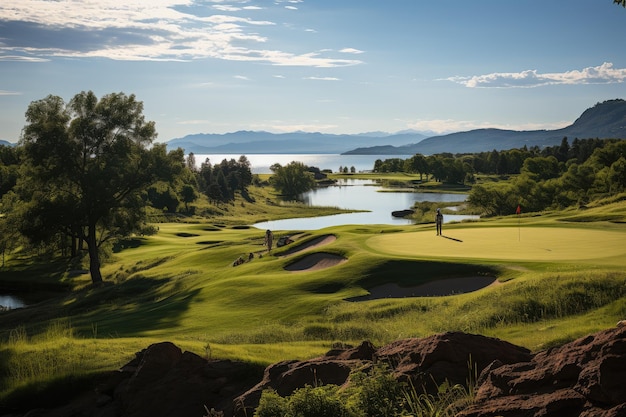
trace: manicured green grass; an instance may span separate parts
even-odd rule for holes
[[[263,244],[263,230],[241,226],[260,217],[242,212],[246,207],[237,206],[239,222],[219,220],[158,224],[159,234],[133,239],[117,247],[102,269],[108,285],[92,289],[88,275],[61,269],[60,265],[12,260],[0,274],[0,282],[19,281],[23,286],[45,284],[63,292],[28,308],[1,314],[0,341],[4,372],[0,376],[0,392],[8,393],[19,387],[53,376],[95,373],[120,366],[151,343],[167,340],[203,356],[239,359],[262,365],[285,359],[319,356],[335,343],[358,343],[366,338],[379,345],[401,338],[425,336],[437,332],[458,330],[498,337],[536,351],[611,326],[626,316],[626,226],[622,223],[626,210],[626,203],[619,199],[582,210],[505,217],[479,222],[444,225],[444,235],[452,239],[435,236],[434,225],[400,226],[340,226],[317,231],[275,231],[275,236],[291,235],[297,242],[268,254]],[[409,286],[438,279],[490,275],[504,283],[471,293],[442,297],[384,299],[353,303],[348,299],[366,294],[371,287],[387,283]],[[284,268],[299,258],[318,251],[345,257],[347,262],[325,269],[291,272]],[[284,256],[289,249],[330,234],[337,238],[332,243]],[[253,253],[253,260],[233,268],[233,260]]]

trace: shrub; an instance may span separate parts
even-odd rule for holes
[[[386,417],[400,415],[404,402],[402,384],[395,379],[388,366],[384,364],[372,366],[368,371],[358,371],[351,375],[350,382],[355,386],[355,406],[360,411],[359,415],[375,417]]]

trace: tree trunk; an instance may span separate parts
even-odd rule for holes
[[[87,242],[88,250],[90,261],[90,273],[92,280],[93,286],[101,286],[103,283],[103,281],[100,269],[100,263],[97,243],[96,234],[96,228],[95,224],[93,225],[89,225],[88,231]]]

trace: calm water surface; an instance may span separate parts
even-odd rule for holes
[[[6,308],[11,309],[23,307],[26,305],[18,298],[13,296],[7,295],[0,295],[0,306]]]
[[[348,167],[348,169],[354,166],[356,172],[373,171],[374,163],[377,159],[381,160],[395,158],[408,159],[410,155],[351,155],[329,154],[245,154],[251,165],[251,170],[253,174],[267,174],[271,173],[270,166],[276,163],[278,163],[284,166],[294,161],[301,162],[306,165],[316,167],[322,170],[329,169],[334,172],[338,172],[340,167]],[[198,166],[208,158],[211,164],[218,164],[224,159],[229,160],[231,159],[238,160],[241,155],[233,154],[196,154],[195,159]]]
[[[344,180],[337,185],[318,189],[305,193],[301,199],[309,206],[327,206],[358,210],[369,210],[366,212],[350,213],[310,218],[287,219],[271,221],[254,224],[253,226],[261,229],[284,230],[315,230],[332,226],[352,224],[370,224],[403,225],[413,224],[411,220],[393,217],[390,212],[411,208],[416,201],[425,201],[440,202],[442,207],[446,207],[446,203],[465,201],[467,195],[461,194],[399,192],[380,192],[381,187],[368,180]],[[470,218],[478,218],[478,216],[444,215],[444,222],[457,221]]]

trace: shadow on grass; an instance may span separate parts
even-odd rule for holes
[[[410,260],[388,260],[363,273],[363,278],[356,282],[357,284],[367,289],[381,284],[394,283],[400,286],[413,286],[440,279],[483,275],[496,277],[499,273],[499,270],[493,267],[482,265],[447,262],[441,262]]]
[[[441,235],[441,237],[451,240],[458,242],[461,242],[462,244],[463,241],[459,239],[455,238],[449,236]]]
[[[52,321],[64,318],[70,320],[73,331],[82,337],[122,337],[139,336],[144,332],[173,328],[178,325],[181,315],[187,311],[193,298],[198,294],[199,290],[185,290],[178,279],[153,279],[137,276],[118,284],[107,283],[103,288],[90,288],[78,291],[68,292],[30,306],[3,313],[0,328],[0,340],[6,340],[11,331],[18,327],[24,327],[30,337],[44,333]]]

